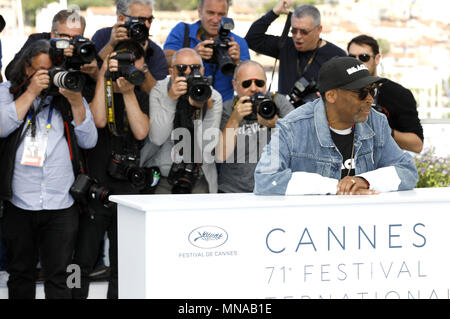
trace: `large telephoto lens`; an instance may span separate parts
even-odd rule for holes
[[[145,73],[134,66],[128,66],[127,68],[123,70],[123,74],[124,78],[134,85],[137,86],[141,85],[144,82],[145,78]]]
[[[85,80],[84,76],[79,72],[77,71],[68,71],[62,70],[58,72],[56,72],[53,76],[53,84],[59,88],[63,88],[76,92],[81,92],[83,88]]]

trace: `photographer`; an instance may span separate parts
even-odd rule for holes
[[[40,40],[27,47],[19,58],[12,71],[11,81],[0,84],[0,125],[2,129],[0,141],[0,198],[4,201],[5,209],[1,224],[5,241],[8,264],[7,270],[10,275],[8,283],[9,298],[30,299],[35,298],[36,262],[39,257],[44,276],[44,286],[46,298],[71,298],[71,293],[66,284],[67,266],[71,263],[78,227],[79,211],[69,191],[75,179],[75,174],[82,168],[79,161],[77,145],[85,149],[94,147],[97,141],[97,133],[93,119],[87,103],[80,93],[60,88],[51,95],[47,95],[55,85],[56,76],[50,74],[53,62],[50,58],[48,41]]]
[[[60,10],[53,18],[51,32],[31,34],[19,52],[14,57],[12,61],[8,65],[5,70],[5,75],[7,79],[11,79],[12,75],[12,70],[25,49],[26,49],[35,42],[39,40],[60,39],[66,39],[71,41],[75,38],[83,35],[86,25],[85,18],[75,11],[67,10]],[[98,68],[96,59],[93,60],[80,66],[80,71],[88,75],[86,78],[87,84],[83,92],[83,97],[85,97],[88,102],[92,99],[94,92],[89,90],[90,88],[95,86],[95,82],[98,72]],[[64,57],[72,57],[74,54],[74,46],[72,42],[68,48],[64,49]]]
[[[104,28],[99,30],[93,35],[92,39],[96,46],[100,57],[103,61],[112,52],[114,47],[121,41],[129,39],[135,40],[141,44],[145,52],[144,61],[145,81],[139,86],[141,90],[149,94],[156,81],[164,79],[167,75],[167,64],[162,49],[154,42],[148,38],[151,24],[154,18],[153,13],[153,0],[118,0],[116,8],[117,18],[117,23],[112,27]]]
[[[220,94],[211,87],[203,76],[204,72],[201,58],[194,49],[184,48],[174,53],[172,63],[173,67],[169,69],[170,77],[157,82],[150,95],[150,125],[149,144],[156,146],[157,150],[143,158],[146,167],[156,166],[161,170],[161,178],[155,192],[157,194],[184,193],[217,193],[217,172],[214,161],[214,156],[210,154],[210,158],[206,158],[208,152],[212,152],[215,146],[216,139],[207,145],[205,133],[215,129],[214,133],[218,133],[222,109],[222,100]],[[173,140],[178,138],[177,131],[188,132],[179,142]],[[182,151],[182,163],[177,159]],[[183,149],[179,150],[178,145],[183,145]],[[197,158],[198,153],[199,149],[201,155]]]
[[[201,57],[205,65],[205,76],[213,76],[213,86],[222,96],[222,100],[226,101],[233,98],[233,87],[231,82],[234,66],[241,61],[251,59],[246,41],[241,37],[229,31],[234,27],[231,19],[227,18],[228,10],[230,5],[229,0],[200,0],[198,11],[200,20],[193,24],[186,24],[181,22],[174,27],[169,34],[164,45],[164,50],[167,60],[168,65],[170,66],[172,55],[181,48],[186,47],[194,48]],[[218,55],[231,62],[231,67],[223,68],[219,60]]]
[[[278,83],[278,92],[285,95],[289,94],[291,103],[296,107],[318,97],[316,85],[319,70],[322,64],[335,56],[346,56],[346,52],[330,42],[323,40],[320,36],[322,29],[320,11],[315,7],[307,4],[297,7],[289,19],[288,15],[287,25],[290,29],[291,36],[273,36],[266,33],[271,24],[282,14],[289,14],[289,8],[292,4],[292,0],[279,0],[272,10],[251,25],[245,38],[250,48],[258,53],[270,56],[280,60]],[[293,92],[294,88],[298,90]]]
[[[271,131],[279,117],[284,117],[294,109],[284,96],[277,94],[266,94],[266,77],[262,64],[249,60],[241,63],[236,67],[233,79],[233,85],[238,97],[224,103],[221,125],[222,136],[216,149],[216,157],[219,163],[219,192],[252,192],[254,184],[254,171],[263,149],[270,140]]]
[[[106,231],[110,242],[109,253],[111,272],[107,296],[110,299],[118,299],[117,272],[117,206],[109,202],[108,198],[109,194],[139,194],[145,186],[145,172],[139,168],[139,154],[142,141],[147,137],[149,129],[148,104],[149,99],[147,94],[136,88],[144,77],[144,50],[140,44],[132,40],[125,40],[118,43],[114,52],[107,57],[100,70],[96,88],[96,93],[90,106],[98,131],[98,142],[95,148],[87,152],[87,176],[82,182],[91,183],[87,185],[77,185],[77,194],[88,201],[91,213],[80,215],[80,229],[73,262],[81,267],[81,288],[73,288],[73,298],[87,298],[89,290],[89,275],[95,265],[102,240]],[[87,190],[84,195],[81,190]],[[112,118],[106,115],[113,114]]]

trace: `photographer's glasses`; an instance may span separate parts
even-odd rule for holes
[[[155,18],[153,15],[149,17],[135,17],[122,13],[125,17],[130,18],[135,18],[144,23],[147,21],[151,24],[152,22]]]
[[[260,88],[264,87],[265,83],[265,81],[260,79],[249,79],[241,82],[241,86],[245,89],[249,88],[251,86],[252,82],[254,82],[256,86]]]
[[[177,69],[179,73],[183,73],[184,74],[187,70],[188,66],[190,68],[191,72],[195,70],[200,70],[201,66],[200,64],[176,64],[175,66]]]
[[[376,57],[368,54],[364,54],[354,55],[350,54],[347,56],[355,58],[361,61],[362,62],[368,62],[372,57]]]
[[[365,87],[358,90],[348,90],[350,91],[358,94],[358,98],[362,101],[364,101],[367,97],[370,92],[370,94],[373,98],[374,97],[376,93],[376,90],[377,86],[375,85],[376,86]]]
[[[313,29],[309,30],[303,29],[291,28],[290,33],[295,36],[299,31],[300,33],[300,34],[305,36],[312,32],[316,27],[317,29],[317,27],[316,25]]]

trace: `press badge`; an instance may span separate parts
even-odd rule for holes
[[[46,150],[48,141],[48,135],[41,133],[33,137],[30,135],[26,135],[24,143],[24,150],[21,162],[22,166],[23,165],[38,167],[42,167],[45,159]]]

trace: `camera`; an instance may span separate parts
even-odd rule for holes
[[[199,68],[192,68],[190,74],[186,76],[184,73],[179,70],[179,76],[185,76],[187,83],[187,94],[190,98],[196,102],[203,103],[207,101],[211,97],[212,93],[211,86],[212,81],[210,77],[206,77],[202,75]]]
[[[95,58],[97,54],[97,51],[94,43],[80,35],[75,37],[71,40],[63,39],[50,39],[50,47],[49,54],[54,65],[59,66],[63,66],[68,69],[80,70],[81,65],[91,63]],[[69,48],[71,44],[74,46],[73,55],[69,57],[64,56],[64,49]]]
[[[130,52],[121,52],[110,58],[118,60],[118,72],[111,72],[111,77],[113,81],[116,81],[118,77],[123,77],[131,83],[136,86],[141,85],[145,79],[145,73],[134,66],[134,63],[136,59],[134,54]]]
[[[115,154],[114,152],[108,166],[108,172],[114,179],[125,181],[129,181],[136,189],[141,190],[145,188],[146,182],[146,171],[142,168],[139,167],[139,157],[134,154]]]
[[[130,17],[122,26],[127,29],[127,34],[129,38],[138,42],[141,44],[145,44],[148,38],[149,34],[149,30],[146,25],[137,18],[135,17]]]
[[[263,118],[267,120],[271,119],[278,113],[278,109],[275,103],[271,97],[260,92],[255,93],[251,98],[245,102],[252,102],[252,114],[246,116],[245,118],[248,120],[257,118],[256,115],[259,114]]]
[[[103,186],[99,185],[96,179],[92,178],[85,174],[79,174],[70,189],[70,193],[75,200],[83,205],[87,205],[89,198],[100,201],[105,207],[110,207],[112,203],[109,200],[109,196],[113,193]]]
[[[70,70],[66,70],[64,67],[54,66],[47,71],[50,77],[50,83],[48,88],[43,91],[43,95],[54,96],[59,94],[58,88],[62,88],[70,90],[76,92],[81,92],[84,86],[86,80],[84,75],[80,71]]]
[[[305,77],[301,77],[300,79],[296,81],[292,90],[290,94],[288,95],[290,103],[295,107],[297,107],[314,100],[318,97],[316,93],[318,91],[314,80],[308,81]]]
[[[82,65],[90,63],[94,60],[97,54],[97,51],[94,43],[88,39],[84,37],[80,35],[73,38],[69,43],[74,46],[73,54],[72,57],[67,57],[67,67],[79,70]]]
[[[172,194],[190,194],[197,180],[199,175],[199,169],[201,168],[193,163],[187,163],[182,162],[178,163],[173,163],[170,170],[168,177],[168,182],[172,185]]]
[[[233,75],[234,70],[235,66],[230,56],[227,52],[230,46],[229,43],[230,42],[229,35],[232,29],[234,29],[234,23],[233,19],[226,17],[222,17],[219,27],[218,36],[214,43],[206,45],[208,47],[213,49],[213,55],[211,59],[207,62],[218,64],[219,68],[223,74],[228,76]]]

